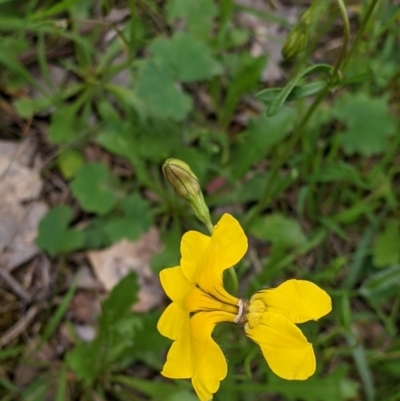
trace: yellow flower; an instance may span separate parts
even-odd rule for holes
[[[180,266],[165,269],[160,272],[160,279],[165,292],[172,301],[160,318],[157,326],[160,333],[174,341],[167,355],[167,360],[161,373],[168,378],[183,379],[191,379],[194,388],[201,401],[211,400],[214,393],[218,390],[220,381],[227,376],[227,363],[221,350],[211,336],[216,323],[229,322],[244,326],[246,335],[260,345],[263,354],[273,372],[284,379],[293,380],[304,380],[315,372],[315,358],[312,346],[295,324],[320,318],[331,310],[331,301],[329,295],[313,283],[301,280],[288,280],[275,289],[264,289],[255,293],[249,301],[239,299],[229,294],[223,287],[223,271],[239,262],[248,249],[247,239],[239,223],[230,214],[224,214],[215,227],[211,237],[195,231],[186,232],[182,237]]]

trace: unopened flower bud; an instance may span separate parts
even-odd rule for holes
[[[309,27],[311,22],[311,9],[308,9],[303,13],[298,22],[291,32],[290,32],[282,49],[282,56],[286,59],[290,59],[294,57],[302,51],[306,46],[308,42],[309,31]]]
[[[162,167],[162,170],[165,177],[173,187],[177,195],[187,200],[191,206],[197,218],[206,225],[210,232],[212,232],[213,228],[210,217],[209,210],[205,202],[198,178],[191,169],[188,164],[178,159],[170,158],[165,161]]]

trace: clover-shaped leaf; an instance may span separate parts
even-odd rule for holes
[[[179,32],[169,39],[165,38],[156,38],[149,47],[153,57],[143,62],[139,68],[138,81],[136,88],[136,95],[148,111],[156,117],[164,119],[169,118],[176,121],[182,121],[192,108],[191,98],[183,92],[177,82],[190,82],[209,79],[222,73],[222,67],[213,57],[208,46],[194,37],[184,32]]]
[[[173,78],[182,82],[188,82],[209,79],[216,75],[221,74],[223,70],[220,64],[213,58],[209,48],[203,43],[192,36],[183,32],[179,32],[170,39],[164,38],[158,38],[150,45],[149,49],[152,53],[155,59],[160,60],[170,71]]]
[[[251,226],[251,234],[260,239],[269,241],[281,248],[297,248],[306,242],[306,238],[298,222],[292,219],[286,217],[280,214],[272,214],[260,219]]]
[[[201,39],[207,39],[211,30],[214,18],[217,14],[217,8],[213,0],[190,1],[184,0],[172,0],[167,3],[166,10],[167,18],[171,23],[177,21],[181,23],[184,22],[184,28],[191,34]]]
[[[115,184],[116,178],[112,176],[112,175],[105,165],[100,163],[88,163],[81,168],[77,173],[75,178],[71,184],[71,189],[73,194],[77,199],[84,210],[88,212],[94,212],[102,215],[107,213],[115,207],[117,200],[117,195],[115,189]]]
[[[164,119],[170,118],[179,122],[185,118],[192,107],[192,102],[190,97],[182,92],[177,86],[168,70],[164,64],[157,60],[149,59],[143,63],[139,71],[139,81],[137,85],[137,95],[148,109],[150,113],[157,117]]]
[[[49,211],[41,221],[39,227],[39,233],[36,242],[39,247],[53,256],[59,253],[66,253],[81,248],[84,244],[85,239],[83,233],[75,229],[67,229],[72,218],[72,211],[70,207],[66,206],[60,206]]]
[[[76,138],[76,120],[77,106],[74,104],[70,105],[63,105],[56,109],[56,111],[52,114],[51,118],[51,122],[49,127],[49,131],[48,136],[51,143],[57,144],[69,142]]]
[[[386,99],[382,98],[372,98],[363,93],[352,95],[346,94],[338,98],[334,105],[333,112],[336,117],[347,126],[346,130],[340,134],[340,142],[344,150],[348,154],[358,153],[365,156],[369,156],[382,153],[386,148],[388,144],[388,140],[395,132],[395,122],[394,117],[390,114]]]
[[[79,169],[80,169],[85,162],[83,157],[82,152],[74,149],[66,149],[58,156],[57,160],[57,164],[62,174],[66,179],[70,179],[74,177]]]
[[[112,242],[116,242],[123,238],[126,238],[133,241],[138,239],[142,233],[148,230],[152,224],[152,216],[148,202],[142,198],[139,194],[133,193],[122,201],[122,207],[125,217],[116,217],[107,222],[104,228],[106,234]]]
[[[133,160],[136,155],[137,151],[136,151],[139,144],[131,125],[118,119],[111,118],[106,121],[103,124],[100,135],[98,135],[96,139],[99,144],[109,151],[118,155],[125,157],[130,160]]]

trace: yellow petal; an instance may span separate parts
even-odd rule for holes
[[[173,343],[169,350],[166,362],[161,373],[164,377],[179,379],[192,378],[192,357],[191,344],[190,321],[189,319],[181,326],[181,330],[177,338]]]
[[[160,333],[164,336],[173,340],[176,340],[178,336],[181,331],[183,326],[189,319],[189,312],[181,308],[177,303],[173,302],[167,307],[161,316],[157,324],[157,328]]]
[[[307,340],[298,327],[287,318],[278,314],[265,312],[262,317],[261,323],[252,329],[245,325],[246,335],[259,344],[263,354],[268,364],[273,372],[280,377],[289,380],[304,380],[311,376],[315,371],[316,366],[315,357],[312,346]]]
[[[198,270],[201,265],[211,240],[211,238],[199,232],[195,231],[188,231],[183,235],[180,246],[181,256],[180,265],[181,263],[182,270],[185,276],[190,283],[195,284],[198,273],[197,274]]]
[[[202,258],[193,251],[193,260],[195,259],[198,263],[183,263],[189,259],[188,257],[182,258],[181,262],[182,268],[186,277],[191,277],[194,281],[202,290],[227,303],[235,305],[237,300],[228,293],[223,287],[223,271],[239,262],[247,250],[247,239],[238,221],[232,216],[228,214],[224,214],[216,225],[213,233],[208,245],[204,248],[206,241],[203,239],[197,243],[192,243],[190,247],[184,249],[195,249],[198,245],[202,250]],[[192,235],[191,240],[196,239]]]
[[[227,304],[211,296],[203,291],[198,287],[194,287],[187,295],[184,302],[185,308],[188,312],[211,311],[224,311],[229,313],[233,316],[231,322],[234,322],[236,316],[239,310],[238,306],[239,299],[236,299],[235,305]]]
[[[171,300],[175,302],[184,309],[183,301],[187,294],[193,287],[189,282],[184,275],[182,270],[180,266],[169,268],[162,269],[159,274],[160,280],[163,288],[167,295]]]
[[[183,327],[177,339],[170,348],[162,373],[165,376],[171,378],[191,378],[193,386],[198,396],[201,401],[208,401],[212,399],[212,395],[218,390],[221,381],[226,377],[227,371],[227,364],[224,356],[221,350],[211,336],[213,329],[217,323],[225,321],[230,321],[231,317],[230,313],[218,312],[198,312]]]
[[[267,310],[276,313],[286,316],[295,323],[301,323],[310,320],[316,320],[330,312],[332,308],[330,296],[323,290],[313,283],[309,281],[292,279],[283,283],[275,289],[267,289],[259,291],[253,296],[251,300],[261,299],[267,306]]]
[[[198,396],[201,401],[207,401],[212,399],[212,395],[218,390],[220,383],[227,375],[227,364],[224,356],[221,350],[217,344],[211,337],[212,331],[217,323],[225,321],[230,321],[232,315],[222,312],[202,312],[194,315],[191,321],[191,325],[193,337],[192,343],[193,353],[193,369],[192,384]]]

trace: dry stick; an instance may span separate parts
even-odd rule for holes
[[[28,303],[32,302],[32,298],[31,296],[18,281],[14,279],[12,275],[3,267],[0,267],[0,276],[9,286],[15,294]]]
[[[39,306],[34,305],[29,308],[27,312],[17,323],[4,333],[0,339],[0,347],[4,346],[17,337],[22,333],[35,317],[39,310]]]

